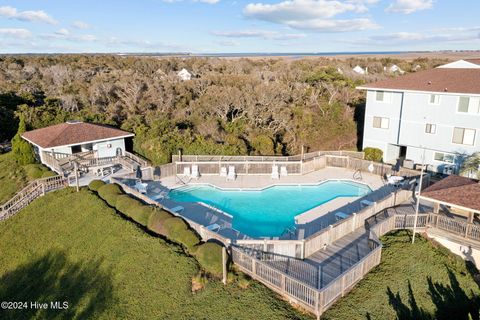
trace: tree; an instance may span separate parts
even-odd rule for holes
[[[19,165],[25,165],[35,163],[35,159],[32,147],[28,142],[24,140],[21,136],[26,130],[25,118],[21,114],[19,121],[19,125],[17,133],[12,140],[12,151],[16,160]]]
[[[460,172],[461,174],[462,175],[475,178],[480,179],[480,152],[476,152],[466,158],[462,164]]]

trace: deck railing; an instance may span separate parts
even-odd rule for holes
[[[364,226],[366,220],[377,213],[406,201],[411,197],[412,192],[408,190],[399,190],[398,192],[390,194],[383,199],[375,203],[374,205],[366,207],[360,211],[328,227],[321,230],[305,239],[304,246],[304,257],[307,257],[319,250],[348,234],[360,227]]]
[[[4,220],[12,216],[25,207],[34,200],[41,196],[45,195],[47,192],[64,188],[68,186],[67,179],[62,176],[55,176],[46,178],[38,179],[29,183],[25,188],[20,191],[13,197],[8,201],[0,207],[0,220]]]
[[[348,151],[317,151],[308,153],[289,156],[230,156],[208,155],[184,155],[180,156],[176,155],[172,155],[172,162],[202,162],[206,161],[208,162],[212,161],[217,162],[222,161],[220,162],[243,161],[243,162],[250,161],[264,162],[283,161],[299,161],[312,159],[318,157],[327,155],[338,156],[345,156],[362,159],[364,158],[364,152]]]
[[[464,221],[437,214],[431,213],[428,219],[428,226],[441,230],[463,237],[467,239],[476,241],[480,241],[480,226]]]
[[[303,155],[289,156],[216,156],[194,155],[172,156],[172,161],[175,165],[175,170],[174,175],[183,173],[184,169],[193,165],[198,166],[198,170],[201,175],[219,175],[222,167],[234,166],[236,175],[270,175],[272,172],[272,166],[285,167],[289,175],[302,175],[327,167],[338,167],[350,169],[356,171],[370,172],[377,175],[383,176],[387,174],[395,174],[408,177],[418,176],[420,172],[402,167],[397,173],[392,166],[392,165],[365,160],[363,158],[364,154],[360,152],[332,151],[319,151]]]
[[[319,316],[330,306],[337,300],[344,295],[373,268],[380,263],[381,255],[381,244],[372,239],[374,246],[373,250],[356,263],[324,287],[320,288],[285,273],[263,261],[243,251],[244,249],[232,247],[232,259],[235,264],[239,266],[241,270],[249,275],[253,278],[261,282],[290,300],[300,305],[307,310]]]

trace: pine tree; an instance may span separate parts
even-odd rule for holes
[[[12,151],[16,160],[19,165],[25,165],[35,163],[35,159],[32,146],[28,142],[24,140],[21,136],[26,131],[26,127],[25,120],[22,114],[20,117],[19,125],[17,133],[12,140]]]

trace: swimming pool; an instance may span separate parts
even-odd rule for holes
[[[251,237],[278,237],[288,228],[294,225],[294,217],[313,208],[339,197],[359,197],[370,193],[371,189],[366,185],[348,181],[327,181],[318,185],[304,185],[274,186],[260,191],[230,190],[224,190],[205,185],[188,186],[172,190],[169,194],[170,199],[177,202],[202,202],[219,209],[233,216],[233,228]]]

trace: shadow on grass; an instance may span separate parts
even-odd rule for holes
[[[461,287],[455,275],[451,270],[447,268],[450,284],[445,284],[438,282],[434,282],[431,277],[427,277],[428,289],[428,294],[436,308],[434,313],[425,310],[417,304],[410,281],[408,281],[408,302],[403,302],[399,291],[395,294],[391,291],[390,287],[387,287],[387,293],[391,307],[395,310],[398,319],[404,320],[412,320],[417,319],[421,320],[440,319],[459,319],[457,320],[479,319],[479,315],[480,297],[471,292],[469,296]]]
[[[69,261],[65,253],[61,251],[52,251],[39,258],[3,275],[0,280],[0,301],[27,302],[27,308],[22,310],[1,310],[1,319],[85,319],[98,316],[114,301],[113,294],[112,275],[101,270],[101,260],[78,262]],[[49,303],[59,301],[61,306],[64,301],[68,303],[68,309],[53,309]],[[48,309],[40,309],[32,308],[30,302],[47,303]]]

